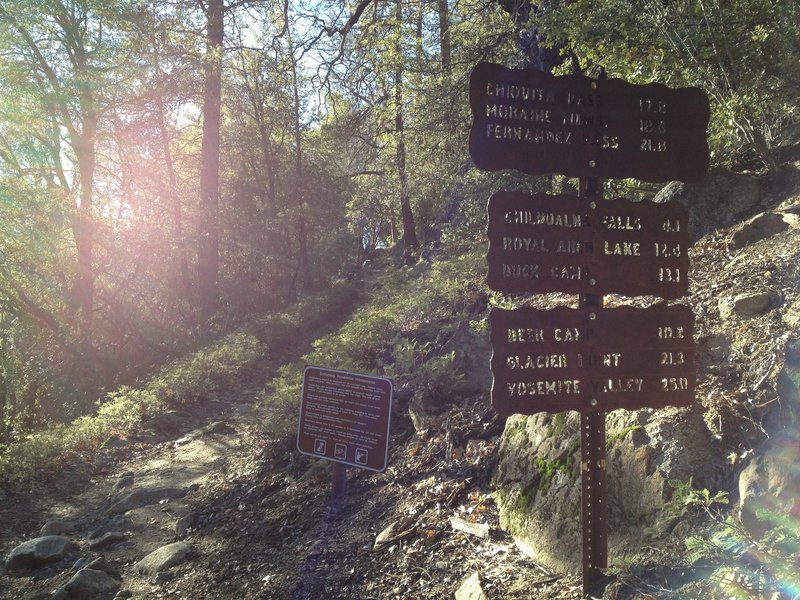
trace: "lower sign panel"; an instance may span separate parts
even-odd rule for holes
[[[619,408],[632,409],[647,407],[684,406],[693,402],[695,383],[695,349],[693,338],[694,315],[688,306],[655,306],[642,309],[631,307],[536,310],[532,308],[509,310],[493,308],[490,315],[492,354],[491,367],[493,376],[492,403],[497,412],[504,415],[572,410],[585,411],[607,411]]]
[[[392,384],[388,379],[316,367],[306,367],[304,374],[297,442],[298,451],[304,454],[374,471],[383,471],[387,464],[392,395]]]

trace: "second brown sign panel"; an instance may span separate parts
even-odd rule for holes
[[[678,203],[631,202],[623,199],[612,200],[579,198],[567,195],[525,194],[499,191],[490,198],[488,206],[488,285],[492,290],[513,293],[546,293],[551,292],[604,294],[615,293],[631,296],[654,295],[667,299],[677,299],[687,294],[689,261],[688,210]]]

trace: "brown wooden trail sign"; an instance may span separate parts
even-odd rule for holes
[[[695,380],[692,311],[687,306],[603,309],[603,294],[658,295],[671,300],[687,293],[688,245],[685,209],[678,206],[632,205],[601,200],[601,178],[636,178],[650,182],[701,181],[709,165],[709,151],[705,133],[711,113],[707,96],[698,88],[671,89],[659,84],[636,85],[617,79],[593,80],[580,74],[557,77],[536,70],[516,70],[483,62],[474,68],[470,80],[470,102],[474,118],[469,141],[470,154],[479,170],[514,169],[531,174],[557,173],[580,178],[580,200],[562,196],[558,208],[550,197],[500,193],[489,200],[489,283],[493,290],[512,292],[563,292],[580,294],[580,310],[561,308],[548,311],[493,309],[491,315],[493,405],[500,414],[581,411],[581,462],[583,565],[583,590],[586,595],[601,578],[607,566],[608,510],[605,449],[605,410],[690,404],[693,400]]]
[[[595,80],[582,75],[555,76],[536,70],[517,70],[490,63],[480,63],[473,69],[470,80],[470,101],[474,118],[469,141],[470,154],[478,168],[490,171],[511,168],[530,174],[556,173],[576,177],[635,178],[651,182],[675,180],[698,183],[704,175],[709,163],[709,151],[705,134],[710,115],[707,95],[698,88],[672,89],[660,84],[635,85],[619,79]]]
[[[375,471],[384,471],[387,465],[392,396],[392,385],[389,379],[310,366],[305,369],[302,390],[297,440],[297,450],[303,454],[333,461],[342,464]]]
[[[694,315],[688,306],[658,306],[645,308],[621,307],[610,309],[587,307],[576,309],[562,307],[540,310],[528,307],[510,310],[493,307],[490,314],[490,332],[492,348],[491,370],[494,378],[491,395],[493,408],[502,415],[566,411],[608,411],[620,408],[631,409],[689,405],[693,400],[695,382],[693,329]]]
[[[568,195],[527,194],[497,191],[490,199],[488,205],[488,284],[491,290],[513,293],[545,293],[549,292],[638,295],[655,295],[667,299],[679,298],[687,294],[689,259],[688,210],[679,203],[632,202],[622,199],[609,201],[598,197],[589,200]]]

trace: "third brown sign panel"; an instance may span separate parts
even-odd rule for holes
[[[693,402],[695,382],[693,330],[694,316],[690,308],[683,306],[655,306],[647,308],[621,307],[608,310],[597,308],[574,309],[563,307],[547,310],[524,308],[512,310],[492,308],[490,319],[492,350],[491,369],[493,374],[492,405],[498,413],[505,415],[572,410],[587,411],[607,411],[619,408],[634,409],[646,407],[683,406]]]

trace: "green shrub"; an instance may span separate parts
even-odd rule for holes
[[[724,510],[729,502],[727,493],[695,488],[690,477],[689,482],[669,481],[673,491],[672,499],[666,503],[653,528],[646,531],[652,538],[664,538],[680,520],[684,522],[681,532],[675,534],[680,552],[671,552],[670,561],[677,565],[681,583],[692,576],[692,569],[696,568],[695,581],[702,581],[726,598],[741,599],[768,597],[796,597],[796,590],[800,589],[800,576],[797,569],[800,559],[800,529],[790,516],[782,519],[773,514],[758,515],[772,526],[763,536],[754,537],[732,511]],[[624,581],[632,576],[624,570],[618,576]],[[692,535],[686,535],[686,527],[691,527]]]
[[[265,429],[269,434],[292,429],[296,421],[304,366],[309,365],[366,373],[381,373],[409,384],[426,400],[438,401],[452,396],[464,376],[455,369],[454,352],[437,355],[435,340],[422,340],[425,336],[441,337],[457,329],[463,323],[467,328],[474,319],[473,310],[485,287],[485,246],[481,244],[471,246],[465,251],[428,263],[423,261],[412,267],[405,267],[389,274],[382,280],[382,288],[373,294],[372,300],[353,313],[348,321],[337,331],[317,340],[312,351],[295,364],[283,368],[261,395],[267,414]]]
[[[185,405],[199,399],[209,398],[239,377],[245,375],[248,371],[264,353],[264,348],[257,338],[243,331],[237,331],[185,358],[176,361],[166,366],[146,387],[164,402],[172,406]]]

